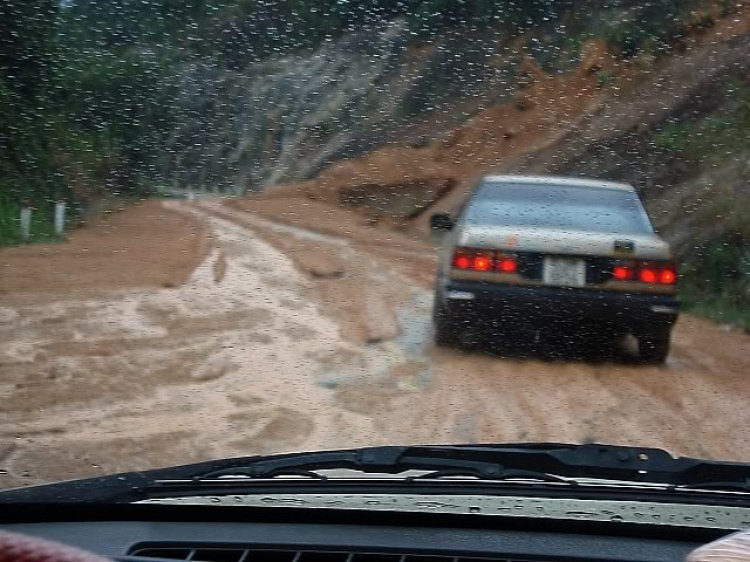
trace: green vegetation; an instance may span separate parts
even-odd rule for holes
[[[458,27],[479,30],[489,26],[515,32],[555,17],[573,1],[466,0],[458,2],[443,0],[363,0],[105,0],[4,0],[0,5],[0,141],[0,244],[17,243],[17,209],[23,200],[40,209],[34,216],[47,221],[34,226],[39,235],[50,230],[51,215],[45,212],[55,200],[66,199],[75,210],[111,194],[145,194],[167,179],[159,177],[157,155],[176,118],[174,100],[176,68],[198,58],[220,68],[241,69],[252,63],[292,51],[317,47],[321,42],[383,20],[405,18],[416,37],[428,38]],[[369,99],[372,110],[377,100]]]
[[[597,81],[597,85],[599,88],[603,88],[609,85],[616,80],[616,74],[612,72],[608,71],[602,71],[598,73]]]
[[[337,37],[366,25],[398,18],[405,19],[416,36],[426,39],[460,28],[463,32],[482,30],[489,28],[500,29],[514,33],[557,18],[573,4],[573,0],[525,0],[521,2],[514,0],[403,0],[396,2],[384,0],[237,0],[233,2],[226,1],[223,9],[216,9],[214,18],[196,26],[196,39],[189,48],[202,44],[205,51],[219,53],[223,61],[231,68],[239,68],[268,56],[291,50],[315,47],[325,40]]]
[[[459,30],[463,33],[491,28],[513,34],[543,24],[562,20],[578,6],[573,0],[461,0],[361,0],[66,0],[5,0],[0,3],[0,143],[0,209],[3,233],[14,229],[19,202],[28,201],[40,209],[40,218],[55,200],[65,199],[75,211],[105,196],[145,194],[170,180],[159,175],[159,151],[177,119],[191,119],[200,128],[202,115],[178,115],[174,101],[179,67],[200,59],[214,69],[242,69],[258,61],[267,61],[269,72],[274,68],[272,57],[313,47],[366,25],[399,18],[405,20],[416,39],[426,39]],[[628,56],[675,35],[680,19],[697,0],[652,0],[647,3],[622,0],[616,10],[637,13],[624,23],[613,23],[603,33]],[[730,143],[748,142],[747,129],[738,135],[733,116],[707,126],[704,136],[731,149]],[[679,148],[685,132],[677,127],[664,133],[662,141]],[[365,102],[369,111],[376,111],[380,100],[370,96]],[[576,37],[569,44],[571,51],[579,50],[582,37]],[[606,72],[598,77],[601,88],[612,80]],[[2,234],[0,244],[14,242],[12,234]],[[702,152],[700,144],[689,144],[683,150]],[[325,123],[315,134],[327,135]]]
[[[15,245],[21,243],[20,232],[20,206],[0,193],[0,246],[7,245]],[[40,208],[35,208],[32,217],[29,242],[47,242],[56,240],[53,221],[54,204],[47,204]]]
[[[670,123],[658,136],[656,142],[658,147],[678,154],[682,157],[695,162],[703,161],[708,157],[719,157],[728,156],[750,148],[750,91],[734,85],[729,92],[733,99],[731,109],[723,114],[700,121],[682,121]]]
[[[713,241],[683,265],[683,295],[689,308],[699,314],[724,322],[739,325],[750,330],[750,204],[742,200],[734,200],[723,205],[715,202],[722,214],[732,217],[731,223],[720,238]],[[695,165],[704,164],[708,161],[721,162],[740,154],[746,154],[750,149],[750,92],[736,85],[731,88],[732,101],[730,109],[722,114],[698,121],[681,121],[670,124],[657,136],[656,143],[659,148],[666,150]]]
[[[648,53],[659,56],[671,52],[674,46],[684,38],[688,29],[686,21],[692,9],[699,3],[695,0],[652,0],[637,7],[632,16],[623,22],[615,21],[603,31],[603,35],[609,46],[620,53],[623,58],[629,58],[644,53]]]
[[[731,217],[730,223],[720,238],[714,240],[695,255],[689,257],[683,265],[683,295],[688,308],[699,314],[724,322],[739,325],[750,330],[750,203],[740,200],[723,203],[713,202],[720,214]],[[730,84],[728,92],[730,101],[726,110],[720,114],[700,120],[684,120],[671,123],[656,137],[657,148],[668,151],[694,166],[704,165],[708,162],[720,162],[750,151],[750,91],[738,84]]]
[[[705,13],[697,15],[698,16],[692,25],[694,28],[703,29],[709,29],[715,25],[715,21],[713,16],[709,13]]]
[[[683,268],[682,296],[689,310],[724,323],[738,325],[750,331],[750,229],[740,237],[726,237],[709,245],[693,259],[687,262]]]
[[[80,2],[67,6],[55,0],[5,0],[0,6],[0,118],[0,244],[18,243],[18,209],[21,202],[27,202],[37,209],[32,227],[32,240],[48,239],[52,232],[52,208],[55,200],[67,200],[75,216],[82,204],[109,193],[144,192],[154,176],[153,155],[161,137],[169,128],[169,109],[164,102],[170,86],[165,73],[170,59],[129,44],[120,46],[110,37],[100,37],[103,27],[93,23],[78,12],[85,3]],[[108,2],[93,2],[90,8],[95,12],[94,4],[112,9]]]

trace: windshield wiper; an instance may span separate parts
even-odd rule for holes
[[[750,494],[750,478],[747,478],[743,481],[739,480],[735,481],[703,481],[691,484],[675,486],[675,490],[693,491],[697,490],[716,491],[727,492],[746,493]]]
[[[555,444],[514,444],[505,445],[393,446],[293,454],[253,459],[236,459],[209,463],[205,471],[196,470],[184,476],[195,481],[214,479],[230,476],[241,476],[249,478],[270,478],[335,469],[349,469],[366,473],[397,474],[412,470],[430,471],[434,476],[465,475],[489,480],[498,479],[525,478],[561,482],[570,479],[595,479],[646,483],[677,487],[708,485],[716,487],[745,487],[750,476],[750,466],[739,463],[710,461],[688,458],[674,458],[664,450],[591,444],[581,445]],[[429,473],[422,476],[429,478]]]
[[[328,478],[320,471],[350,469],[364,474],[404,475],[391,481],[409,487],[431,479],[436,480],[451,476],[532,486],[577,485],[576,480],[598,481],[604,486],[609,480],[613,485],[660,486],[665,490],[692,492],[701,489],[717,491],[748,491],[747,484],[750,479],[750,465],[688,458],[675,458],[663,450],[591,444],[580,445],[558,444],[515,444],[501,445],[393,446],[227,459],[182,466],[116,475],[58,484],[0,492],[0,503],[11,503],[15,501],[128,502],[164,494],[200,493],[209,487],[232,487],[250,490],[257,485],[272,483],[278,485],[304,484],[311,479],[319,485],[341,483],[341,478]],[[408,471],[425,471],[421,478],[412,478]],[[451,480],[452,485],[473,480]],[[309,477],[290,480],[287,476]]]
[[[527,479],[548,481],[565,482],[563,478],[533,470],[508,467],[485,455],[480,458],[473,455],[458,455],[456,447],[379,447],[365,449],[308,453],[263,459],[244,465],[222,468],[194,476],[193,480],[198,482],[229,477],[241,477],[264,479],[286,476],[304,476],[325,479],[329,478],[318,472],[328,470],[351,470],[369,474],[382,474],[395,475],[411,471],[426,471],[418,476],[406,476],[407,480],[453,477],[471,477],[486,480]]]

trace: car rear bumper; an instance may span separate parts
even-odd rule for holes
[[[470,323],[510,324],[515,328],[532,324],[538,327],[541,323],[555,328],[562,323],[583,324],[593,324],[635,334],[673,325],[678,318],[680,303],[674,295],[649,294],[557,287],[528,286],[470,281],[460,281],[450,280],[436,295],[443,309],[455,320]]]

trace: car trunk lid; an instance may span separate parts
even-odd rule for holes
[[[631,258],[662,260],[671,259],[671,254],[668,244],[656,235],[629,235],[593,232],[521,227],[506,227],[475,225],[468,225],[463,227],[458,237],[458,245],[463,247],[486,248],[519,252],[530,252],[548,255],[620,258]]]

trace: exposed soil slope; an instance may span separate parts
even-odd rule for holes
[[[477,177],[490,173],[552,173],[582,175],[630,181],[638,187],[663,230],[681,250],[716,233],[716,208],[704,201],[747,197],[744,167],[739,171],[733,160],[720,167],[736,169],[732,177],[715,177],[716,161],[708,163],[705,171],[685,168],[685,163],[655,147],[655,137],[672,121],[719,111],[726,105],[730,80],[746,81],[750,64],[746,55],[750,46],[750,11],[742,4],[730,18],[718,19],[711,29],[694,29],[675,55],[657,61],[647,55],[623,63],[610,54],[602,40],[592,40],[584,45],[579,68],[567,73],[547,75],[529,57],[523,63],[516,97],[508,103],[490,106],[462,125],[445,132],[441,139],[418,148],[384,147],[359,158],[339,161],[321,172],[317,178],[299,185],[280,186],[265,193],[261,198],[300,197],[353,207],[373,221],[387,220],[425,236],[429,210],[457,210]],[[709,175],[695,182],[704,171]]]

